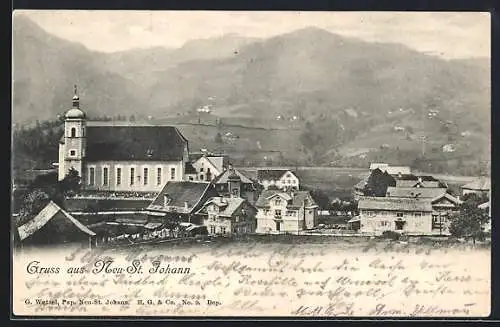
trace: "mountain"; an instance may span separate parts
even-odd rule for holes
[[[284,111],[299,113],[306,117],[318,114],[352,108],[371,114],[381,114],[401,107],[427,110],[429,106],[440,106],[451,101],[458,101],[451,110],[458,112],[476,110],[489,114],[489,90],[486,86],[490,76],[484,70],[474,69],[472,65],[454,61],[448,61],[420,53],[398,44],[369,43],[354,39],[339,36],[317,28],[307,28],[244,46],[236,55],[229,58],[185,62],[158,74],[159,83],[147,90],[153,108],[171,107],[180,104],[203,101],[212,95],[218,99],[217,105],[222,113],[239,114],[263,114],[272,117]]]
[[[307,28],[266,39],[255,39],[232,35],[202,40],[191,40],[179,49],[158,47],[111,53],[91,51],[79,44],[52,36],[25,17],[16,16],[14,20],[14,122],[27,122],[39,119],[52,119],[70,106],[73,84],[79,84],[82,107],[92,115],[142,115],[165,121],[173,117],[191,123],[198,118],[195,109],[204,104],[213,104],[212,120],[222,117],[227,127],[207,129],[210,135],[189,132],[199,146],[212,146],[217,132],[238,134],[242,136],[217,145],[222,150],[252,153],[252,162],[263,156],[259,151],[283,151],[284,158],[312,164],[323,164],[338,160],[338,155],[361,162],[358,156],[371,150],[374,160],[386,160],[382,146],[393,149],[394,161],[414,160],[422,152],[421,135],[429,138],[426,154],[444,162],[464,158],[472,161],[489,154],[490,120],[490,60],[482,58],[447,60],[421,53],[399,44],[372,43],[342,36],[316,28]],[[258,129],[231,130],[230,123],[247,127],[265,122],[265,126],[279,129],[267,134]],[[443,155],[440,146],[455,142],[459,149],[456,153]],[[294,116],[293,131],[283,129]],[[398,134],[393,130],[402,125],[407,132]],[[429,109],[439,113],[429,119]],[[470,132],[467,137],[460,137],[462,132]],[[269,135],[273,140],[265,140],[262,135]]]
[[[88,113],[96,115],[109,114],[128,114],[135,113],[144,103],[140,86],[133,81],[107,70],[105,66],[99,64],[100,53],[90,51],[80,44],[58,38],[46,32],[29,19],[21,15],[15,15],[13,22],[13,90],[13,123],[19,123],[32,122],[36,120],[53,119],[59,114],[64,113],[71,105],[71,99],[73,92],[73,85],[78,84],[82,105]]]
[[[196,39],[188,41],[181,47],[176,49],[160,47],[156,47],[130,50],[109,54],[102,57],[103,63],[109,70],[136,81],[145,87],[153,86],[159,82],[156,76],[156,72],[163,72],[183,62],[195,60],[203,60],[229,58],[237,54],[241,47],[260,40],[256,38],[244,37],[235,34],[228,34],[218,37],[203,39]]]

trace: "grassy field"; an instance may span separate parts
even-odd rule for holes
[[[272,169],[276,168],[285,169],[289,169],[297,173],[301,180],[302,185],[309,188],[322,190],[332,199],[336,197],[344,197],[348,196],[352,193],[354,185],[369,175],[368,169],[356,168],[332,167],[273,167]],[[437,175],[431,174],[435,177],[447,183],[452,191],[456,194],[460,191],[460,187],[465,184],[474,180],[477,177],[467,176]],[[256,178],[257,169],[265,169],[265,167],[237,167],[251,178]],[[419,174],[428,175],[428,173],[414,172]]]

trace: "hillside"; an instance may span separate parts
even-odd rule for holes
[[[180,63],[189,61],[228,58],[235,55],[241,47],[259,40],[255,38],[244,37],[234,34],[228,34],[220,37],[205,39],[197,39],[186,42],[182,47],[175,49],[171,48],[157,47],[142,49],[136,49],[103,55],[100,59],[102,63],[108,69],[113,72],[134,80],[146,88],[154,86],[161,82],[157,79],[161,77],[163,72],[170,68],[174,67]]]
[[[158,47],[107,54],[91,51],[79,44],[52,36],[25,17],[17,16],[14,22],[14,123],[23,123],[54,118],[69,108],[73,85],[78,83],[83,107],[92,116],[139,116],[161,122],[188,123],[184,129],[194,148],[216,148],[236,156],[243,162],[258,164],[281,162],[295,162],[312,165],[363,165],[370,160],[386,160],[393,164],[423,164],[422,158],[440,163],[436,171],[457,169],[461,166],[478,166],[478,160],[489,160],[490,134],[490,63],[488,59],[445,60],[418,52],[398,44],[370,43],[337,35],[317,28],[307,28],[263,40],[230,35],[206,40],[192,40],[176,50]],[[199,117],[195,109],[208,104],[212,105],[213,112]],[[458,149],[451,153],[443,153],[442,145],[452,144]],[[211,122],[212,127],[192,127],[199,120],[203,123]],[[223,142],[214,143],[218,131],[224,136]],[[427,137],[426,151],[422,150],[421,136]],[[214,126],[222,117],[224,123],[218,127]],[[249,129],[244,126],[264,128]],[[436,113],[429,117],[430,110]],[[396,127],[405,131],[395,131]]]
[[[33,122],[37,120],[53,119],[59,114],[64,113],[71,105],[71,99],[74,84],[78,85],[83,105],[90,114],[97,114],[102,112],[128,114],[134,112],[143,105],[144,101],[140,99],[143,93],[138,85],[132,81],[109,71],[96,60],[100,55],[87,49],[80,44],[60,39],[44,31],[29,19],[16,14],[13,25],[13,103],[15,110],[13,110],[13,123],[20,123]]]
[[[204,101],[209,97],[217,97],[217,107],[238,106],[234,114],[263,114],[270,116],[285,112],[297,113],[308,116],[350,108],[371,114],[379,114],[402,107],[425,111],[429,107],[440,107],[454,101],[453,111],[458,112],[477,110],[482,114],[489,113],[489,88],[485,86],[489,79],[484,70],[477,69],[457,61],[447,61],[419,53],[401,45],[369,43],[343,37],[315,28],[308,28],[247,45],[232,58],[185,62],[164,72],[160,84],[148,90],[153,107],[173,106],[177,103]],[[168,89],[168,96],[160,91]]]

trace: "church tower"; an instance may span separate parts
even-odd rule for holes
[[[230,195],[230,197],[241,197],[241,180],[240,176],[236,173],[232,166],[233,165],[229,165],[229,169],[230,173],[228,177],[228,188]]]
[[[80,108],[80,103],[75,84],[75,92],[72,101],[72,108],[67,111],[65,115],[65,120],[64,135],[60,145],[59,176],[59,180],[62,180],[70,170],[72,168],[78,171],[80,177],[84,178],[83,166],[83,162],[86,155],[85,153],[86,147],[86,117],[84,112]]]

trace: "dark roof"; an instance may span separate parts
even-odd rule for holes
[[[437,181],[424,181],[420,182],[416,180],[402,180],[396,179],[396,187],[412,187],[416,188],[418,186],[426,188],[434,188],[445,187],[446,185],[436,180]]]
[[[215,197],[210,199],[204,203],[202,208],[200,209],[198,213],[205,213],[204,210],[208,205],[213,203],[220,208],[218,215],[220,216],[231,217],[235,212],[239,208],[244,204],[246,200],[242,198],[222,197]]]
[[[273,170],[269,170],[265,169],[267,170],[258,170],[257,173],[257,179],[260,180],[276,180],[282,177],[286,172],[291,171],[289,170],[281,170],[277,169]]]
[[[185,165],[185,174],[195,174],[197,173],[196,170],[191,163],[187,162]]]
[[[18,228],[18,232],[21,240],[23,240],[29,237],[46,225],[48,222],[59,214],[66,219],[72,224],[79,230],[86,234],[91,236],[95,236],[96,234],[85,226],[72,216],[62,209],[56,204],[54,202],[50,201],[35,217],[23,225]]]
[[[446,188],[429,188],[421,187],[417,188],[413,187],[388,187],[386,193],[387,191],[387,196],[392,197],[418,198],[430,198],[432,199],[437,197],[446,193]]]
[[[107,126],[103,125],[95,126],[89,125],[87,128],[87,139],[86,156],[88,161],[119,160],[170,161],[178,161],[182,160],[184,152],[184,148],[187,144],[187,140],[182,135],[177,128],[170,126],[135,126],[111,125]]]
[[[198,210],[203,205],[202,200],[206,197],[215,196],[217,195],[212,183],[206,182],[178,181],[168,181],[158,195],[147,208],[149,210],[156,210],[168,212],[170,210],[165,207],[172,208],[176,208],[177,212],[190,213],[194,210]],[[166,194],[169,200],[169,201],[166,207],[164,202],[165,196]],[[187,205],[187,211],[186,208],[186,203]]]
[[[290,199],[287,208],[299,208],[303,206],[306,198],[310,199],[308,206],[312,206],[316,205],[316,204],[309,191],[304,191],[286,192],[282,190],[264,190],[260,195],[256,203],[255,202],[255,207],[267,207],[269,204],[269,198],[275,195],[279,195],[286,200]]]
[[[216,184],[226,184],[231,173],[231,169],[229,169],[225,171],[220,175],[215,178],[213,182]],[[238,170],[234,169],[233,170],[240,178],[242,183],[245,184],[253,184],[253,181]]]
[[[461,187],[464,188],[462,189],[481,191],[489,191],[491,187],[491,178],[481,177],[476,180]]]
[[[200,153],[190,153],[189,155],[189,159],[191,162],[195,162],[196,161],[200,158],[204,156],[204,153],[198,152]]]
[[[399,211],[421,211],[430,212],[433,210],[432,207],[431,199],[413,198],[382,197],[362,197],[358,203],[358,208],[368,210],[376,210]]]
[[[423,181],[438,181],[437,179],[432,176],[428,175],[419,175],[419,176],[412,174],[405,174],[401,175],[395,175],[394,177],[398,180],[405,180],[418,181],[419,179],[419,178]]]

